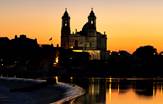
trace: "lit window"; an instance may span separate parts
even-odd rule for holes
[[[91,24],[93,24],[93,21],[91,21]]]

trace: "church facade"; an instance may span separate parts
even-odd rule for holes
[[[66,9],[62,17],[61,37],[61,47],[65,48],[66,49],[71,49],[75,52],[88,52],[90,55],[90,59],[93,60],[95,59],[98,60],[104,59],[106,50],[107,50],[107,37],[105,33],[103,34],[99,32],[97,32],[96,27],[96,17],[94,12],[93,9],[91,11],[88,17],[88,21],[87,22],[83,27],[81,31],[76,31],[75,33],[71,33],[70,22],[70,17],[68,13],[67,9]]]

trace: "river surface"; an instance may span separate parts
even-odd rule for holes
[[[106,78],[76,78],[70,77],[70,79],[67,79],[65,80],[70,82],[68,83],[76,84],[82,87],[86,90],[86,94],[83,96],[71,102],[71,104],[163,104],[163,79],[157,78],[158,79],[150,78],[110,78],[112,77]]]

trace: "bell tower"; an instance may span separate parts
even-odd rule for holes
[[[70,35],[70,17],[67,11],[67,8],[66,8],[64,13],[62,17],[62,24],[61,35],[65,36],[66,35]]]
[[[89,28],[93,30],[96,30],[96,18],[95,14],[93,10],[93,8],[92,8],[90,13],[88,17],[88,20]]]
[[[69,36],[71,32],[70,27],[70,17],[67,11],[67,8],[66,8],[64,13],[62,17],[62,21],[61,34],[61,47],[66,48],[66,49],[69,48]]]

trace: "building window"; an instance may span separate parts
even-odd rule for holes
[[[91,24],[93,24],[93,20],[92,19]]]

